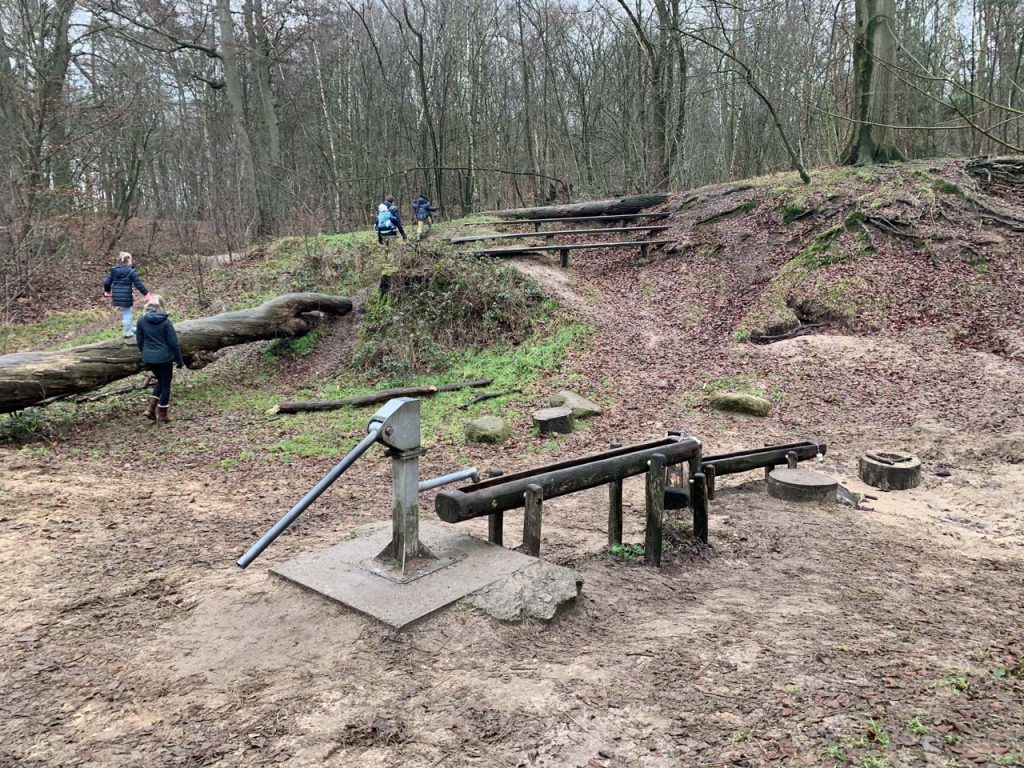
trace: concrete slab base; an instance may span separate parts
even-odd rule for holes
[[[419,565],[415,573],[407,572],[405,577],[379,573],[381,565],[372,559],[390,543],[392,527],[389,521],[358,529],[354,538],[327,549],[291,560],[271,568],[271,572],[396,628],[401,628],[494,583],[537,563],[537,559],[446,528],[420,523],[420,541],[444,564]]]

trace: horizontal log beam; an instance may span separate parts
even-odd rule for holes
[[[616,214],[634,214],[644,209],[665,203],[669,199],[666,193],[655,193],[602,200],[563,205],[501,210],[490,212],[490,215],[506,218],[524,219],[565,218],[584,216],[608,216]]]
[[[668,466],[700,456],[701,444],[696,439],[687,437],[669,437],[659,441],[620,448],[607,452],[488,480],[478,484],[440,493],[435,499],[435,510],[442,521],[455,523],[495,513],[523,507],[526,489],[532,484],[540,485],[544,498],[548,499],[602,485],[631,476],[646,473],[651,456],[662,453]]]
[[[826,442],[803,441],[803,442],[771,446],[726,454],[705,456],[701,462],[702,469],[712,465],[716,477],[748,471],[761,468],[787,465],[787,454],[795,453],[798,460],[814,459],[818,454],[825,455],[827,448]]]

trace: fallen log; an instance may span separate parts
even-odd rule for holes
[[[664,193],[638,195],[619,198],[553,206],[501,210],[488,213],[491,215],[506,218],[522,219],[559,218],[582,216],[592,216],[636,213],[644,209],[659,205],[667,201],[668,195]]]
[[[139,372],[144,368],[135,338],[112,340],[61,350],[16,353],[0,356],[0,413],[12,412],[60,396],[88,391]],[[352,302],[348,298],[315,293],[293,293],[277,297],[255,308],[174,323],[185,364],[201,363],[210,352],[225,347],[267,339],[302,335],[318,326],[321,314],[344,315],[352,310]]]
[[[418,386],[380,390],[366,395],[334,400],[298,401],[285,401],[269,409],[267,414],[290,414],[336,410],[345,407],[358,407],[380,403],[398,397],[428,396],[441,392],[448,392],[468,388],[487,386],[493,382],[492,378],[432,386]]]

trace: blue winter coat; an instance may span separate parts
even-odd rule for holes
[[[414,212],[417,220],[421,221],[425,221],[432,212],[436,212],[438,208],[431,205],[429,200],[426,195],[420,195],[413,203]]]
[[[177,337],[172,323],[165,312],[149,310],[138,320],[136,327],[136,337],[137,345],[142,354],[143,362],[149,364],[175,362],[180,366],[184,364]]]
[[[391,203],[384,201],[384,204],[388,206],[388,210],[391,215],[395,225],[399,227],[402,225],[401,218],[401,210],[397,202]]]
[[[129,308],[133,306],[133,293],[132,288],[133,284],[143,296],[149,293],[131,265],[127,264],[119,264],[112,267],[103,285],[104,291],[111,293],[112,306],[123,308]]]

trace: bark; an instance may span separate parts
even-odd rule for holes
[[[895,21],[895,0],[856,0],[856,30],[854,42],[854,117],[856,121],[841,162],[849,165],[881,163],[905,159],[893,142],[891,129],[886,127],[892,124],[895,110],[895,75],[893,69],[895,65],[896,43],[892,26]]]
[[[494,211],[488,214],[505,218],[523,219],[556,218],[599,215],[630,214],[662,204],[668,200],[668,193],[653,193],[612,199],[562,205],[513,209]]]
[[[0,413],[12,412],[57,397],[90,390],[141,371],[144,366],[134,338],[118,339],[62,350],[16,353],[0,357]],[[351,300],[343,297],[312,293],[296,293],[279,296],[255,308],[175,323],[175,328],[186,364],[191,365],[205,354],[229,346],[267,339],[302,335],[316,326],[321,318],[314,311],[338,316],[348,314],[352,308]]]
[[[381,390],[366,395],[336,400],[306,401],[285,401],[273,407],[270,413],[289,414],[335,410],[348,406],[357,407],[381,403],[397,397],[427,396],[442,392],[456,391],[460,389],[487,386],[493,382],[492,378],[432,386],[419,386]]]

